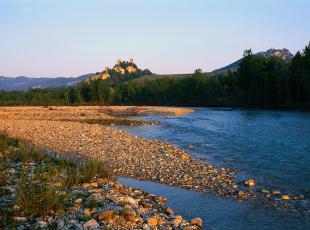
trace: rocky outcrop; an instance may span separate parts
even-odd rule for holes
[[[132,58],[128,61],[118,60],[116,64],[112,67],[114,68],[105,67],[103,71],[95,74],[95,75],[82,82],[84,83],[88,83],[94,80],[100,79],[103,80],[110,80],[114,82],[129,80],[135,78],[146,75],[149,75],[153,73],[147,69],[143,70],[137,67]]]
[[[289,50],[284,48],[285,49],[274,49],[272,48],[264,52],[257,53],[257,55],[262,55],[267,58],[275,56],[287,61],[291,60],[294,56]]]

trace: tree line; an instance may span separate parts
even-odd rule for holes
[[[286,107],[310,108],[310,43],[302,52],[298,52],[291,61],[286,61],[278,57],[265,57],[261,55],[254,55],[251,50],[246,50],[239,67],[236,71],[230,71],[220,74],[212,74],[204,73],[198,69],[191,76],[185,77],[167,77],[145,80],[136,79],[127,81],[116,82],[98,79],[73,87],[44,89],[31,89],[25,92],[17,91],[6,92],[0,90],[0,105],[78,105],[82,104],[97,105],[118,105],[122,104],[139,105],[165,105],[188,106],[234,106],[257,107],[266,107],[270,108],[277,107]]]

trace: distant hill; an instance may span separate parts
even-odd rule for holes
[[[19,91],[23,91],[28,89],[31,88],[31,89],[38,88],[40,89],[58,87],[69,86],[73,86],[78,84],[80,82],[92,76],[94,74],[87,74],[74,78],[76,77],[67,78],[63,77],[51,78],[46,77],[42,78],[33,78],[22,76],[13,78],[9,77],[0,76],[0,90],[11,91],[15,90]]]
[[[127,61],[118,60],[116,64],[112,68],[106,67],[102,72],[98,72],[94,74],[88,74],[77,77],[66,78],[64,77],[50,78],[46,77],[42,78],[31,78],[23,76],[12,78],[8,77],[0,76],[0,90],[11,91],[16,90],[21,91],[29,89],[33,89],[38,88],[40,89],[58,87],[73,86],[77,85],[81,83],[88,83],[94,80],[99,79],[110,81],[115,83],[130,80],[141,81],[154,80],[160,78],[179,78],[191,76],[191,74],[175,74],[161,75],[153,74],[150,70],[146,69],[140,69],[131,59]],[[287,61],[291,60],[295,56],[287,49],[270,49],[263,52],[256,53],[255,55],[261,55],[265,57],[277,56]],[[213,71],[212,74],[216,74],[223,73],[227,71],[232,71],[236,70],[239,66],[242,58],[231,64],[219,69]]]
[[[295,56],[287,49],[269,49],[269,50],[256,53],[255,55],[260,55],[266,57],[266,58],[274,56],[284,59],[283,60],[289,61]],[[239,66],[242,60],[242,58],[234,62],[233,63],[219,69],[213,71],[212,73],[218,74],[216,73],[221,73],[229,71],[235,71]]]
[[[46,77],[40,78],[32,78],[23,76],[12,78],[8,77],[0,76],[0,90],[11,91],[22,91],[30,89],[39,89],[61,87],[71,86],[75,86],[81,83],[88,83],[93,80],[100,79],[117,82],[135,79],[140,77],[144,77],[153,76],[151,71],[147,69],[141,70],[132,60],[126,61],[118,60],[116,64],[112,68],[106,67],[102,72],[98,72],[94,74],[88,74],[77,77],[66,78],[64,77],[50,78]]]
[[[109,67],[105,67],[105,69],[101,72],[99,72],[83,81],[82,83],[88,83],[91,81],[99,79],[111,81],[116,82],[125,81],[148,75],[152,75],[152,73],[150,70],[146,69],[143,70],[139,68],[138,67],[133,61],[133,58],[128,61],[118,60],[116,64],[111,68]]]

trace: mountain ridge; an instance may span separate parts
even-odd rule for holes
[[[70,78],[62,77],[55,77],[57,78],[46,77],[36,78],[23,76],[11,77],[0,76],[0,90],[11,91],[17,90],[18,91],[22,91],[30,89],[41,89],[57,87],[75,86],[76,85],[80,82],[92,76],[94,74],[90,73],[92,74],[87,74],[76,77],[68,77]]]
[[[266,51],[264,51],[258,52],[253,55],[258,56],[260,55],[266,58],[274,57],[278,57],[286,61],[291,61],[294,56],[289,50],[285,48],[281,49],[277,49],[271,48]],[[218,69],[212,71],[211,73],[219,74],[222,73],[229,71],[235,71],[239,66],[243,58],[241,58],[236,61],[228,65]]]
[[[94,80],[100,79],[104,80],[108,80],[113,82],[117,82],[129,80],[145,76],[160,76],[164,77],[169,75],[160,75],[154,74],[148,69],[141,69],[133,62],[133,58],[128,61],[118,60],[116,64],[111,68],[106,66],[103,71],[95,73],[85,74],[78,77],[72,77],[68,78],[64,77],[51,78],[47,77],[37,78],[22,76],[12,78],[10,77],[0,76],[0,90],[11,91],[17,90],[18,91],[24,91],[30,89],[41,89],[57,87],[62,87],[75,86],[84,83],[88,83]],[[272,48],[268,50],[256,53],[253,55],[261,55],[267,58],[274,56],[281,58],[286,61],[290,61],[294,56],[288,49],[274,49]],[[224,73],[228,71],[233,71],[238,68],[242,58],[228,65],[218,69],[212,71],[211,74],[220,74]]]

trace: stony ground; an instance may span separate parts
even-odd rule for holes
[[[89,124],[82,122],[76,122],[77,119],[97,119],[111,117],[101,108],[75,108],[66,107],[62,108],[21,108],[6,108],[0,109],[0,130],[5,130],[11,135],[29,140],[39,146],[63,153],[77,153],[107,162],[108,166],[113,169],[115,174],[120,176],[129,177],[141,180],[148,180],[199,191],[212,191],[218,194],[229,196],[237,196],[236,187],[233,183],[234,173],[228,169],[224,169],[218,170],[206,162],[193,158],[183,150],[169,144],[132,136],[126,132],[121,130],[117,130],[110,127],[96,124]],[[248,191],[241,194],[242,197],[253,196],[252,191]]]
[[[23,160],[18,160],[10,158],[11,152],[0,150],[1,169],[0,186],[0,229],[55,229],[64,230],[75,229],[79,230],[98,229],[182,229],[189,230],[202,229],[202,220],[199,218],[194,218],[189,222],[183,219],[181,215],[176,215],[172,209],[166,206],[166,199],[140,190],[125,186],[108,177],[98,178],[94,178],[88,182],[74,185],[67,188],[63,184],[62,173],[60,163],[53,163],[46,159],[40,160],[31,159]],[[41,187],[45,187],[47,193],[51,193],[54,197],[45,194],[45,190],[39,191]],[[57,197],[63,197],[61,203]],[[57,169],[56,172],[52,172],[53,167]],[[46,206],[51,207],[46,210],[43,210]],[[56,192],[52,194],[50,189]],[[23,175],[27,178],[22,180]],[[39,187],[34,186],[36,183]]]

